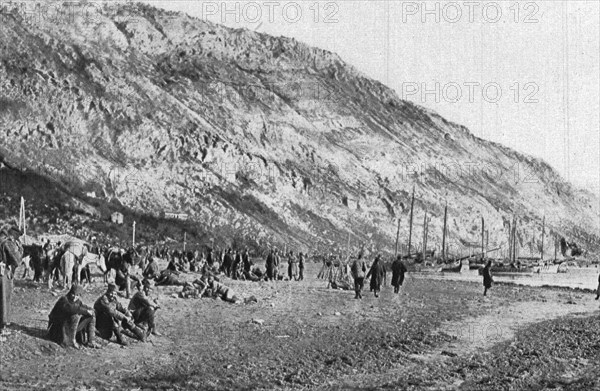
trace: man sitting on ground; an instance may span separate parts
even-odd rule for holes
[[[67,295],[60,298],[54,306],[49,315],[48,334],[48,338],[64,347],[73,347],[79,350],[79,345],[76,340],[77,335],[85,334],[86,339],[85,346],[93,348],[99,348],[100,346],[94,342],[96,321],[94,309],[83,304],[80,298],[83,293],[82,287],[78,285],[73,285]]]
[[[142,274],[144,278],[149,279],[154,279],[159,277],[160,275],[160,269],[158,264],[155,258],[151,256],[149,259],[149,263],[144,270]]]
[[[97,320],[96,327],[101,337],[108,340],[115,334],[118,343],[124,346],[128,345],[121,333],[122,329],[130,330],[140,341],[145,341],[145,335],[143,331],[136,327],[130,313],[117,301],[117,287],[113,284],[109,284],[106,293],[99,298],[94,304]]]
[[[160,308],[156,300],[150,298],[150,294],[153,290],[151,281],[144,279],[142,282],[142,289],[137,292],[130,301],[128,308],[132,315],[135,323],[139,328],[147,329],[147,335],[151,334],[157,336],[162,335],[156,330],[155,317],[155,313],[158,308]]]

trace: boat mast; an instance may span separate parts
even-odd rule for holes
[[[541,261],[545,260],[544,259],[544,245],[545,227],[545,216],[544,214],[543,220],[541,238]]]
[[[413,212],[415,196],[415,187],[413,184],[412,196],[410,214],[409,228],[408,249],[408,258],[410,258],[411,250],[412,233],[413,217]]]

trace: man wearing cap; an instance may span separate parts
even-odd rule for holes
[[[157,336],[162,335],[156,330],[155,317],[155,313],[158,308],[160,308],[156,300],[150,299],[150,294],[153,290],[151,281],[145,278],[142,282],[142,289],[137,292],[132,298],[129,304],[128,308],[132,315],[136,325],[141,328],[145,322],[148,326],[147,331],[147,335],[151,334]]]
[[[96,321],[94,309],[83,304],[80,298],[83,293],[82,287],[78,285],[73,285],[67,295],[60,298],[55,305],[49,315],[48,334],[48,338],[64,347],[70,347],[79,348],[76,338],[77,334],[84,331],[87,338],[85,345],[92,348],[99,348],[100,346],[94,342],[95,334],[95,327]]]
[[[116,285],[111,283],[108,286],[106,293],[99,298],[94,304],[94,308],[97,318],[96,327],[101,337],[107,340],[111,338],[114,333],[118,343],[124,346],[128,344],[123,338],[121,331],[124,329],[131,331],[140,341],[145,341],[145,335],[143,331],[135,326],[130,313],[121,305],[117,299],[117,289]]]

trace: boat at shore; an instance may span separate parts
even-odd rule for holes
[[[438,270],[441,272],[450,273],[460,273],[465,272],[469,270],[469,261],[467,260],[462,260],[464,261],[460,261],[453,265],[449,266],[444,266]]]

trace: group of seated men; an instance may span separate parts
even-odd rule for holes
[[[150,334],[160,336],[156,329],[155,318],[155,312],[159,307],[158,303],[150,298],[152,283],[145,278],[141,284],[141,288],[131,299],[127,309],[117,300],[117,285],[109,284],[106,292],[96,300],[93,308],[84,304],[81,300],[84,290],[80,285],[73,285],[66,296],[61,297],[55,305],[49,315],[48,338],[64,347],[73,347],[78,349],[81,344],[91,348],[100,348],[99,344],[95,342],[96,333],[103,339],[110,340],[114,335],[118,343],[124,346],[128,344],[123,337],[123,332],[132,337],[144,342]]]

